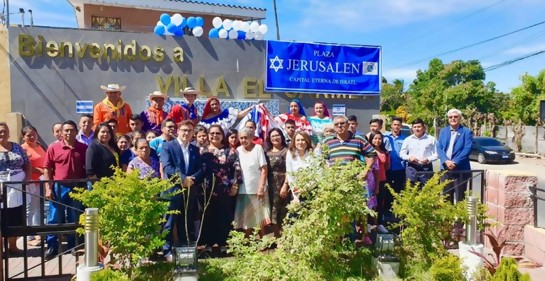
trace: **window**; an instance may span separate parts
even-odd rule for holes
[[[96,16],[92,16],[92,29],[98,30],[117,31],[121,31],[121,19],[119,18],[104,17]]]

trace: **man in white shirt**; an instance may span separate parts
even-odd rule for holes
[[[400,154],[401,159],[407,161],[406,173],[407,179],[414,183],[417,182],[424,184],[433,176],[433,167],[431,162],[437,160],[438,158],[436,150],[436,138],[425,133],[425,125],[422,119],[418,118],[412,122],[412,130],[413,134],[406,138],[403,142]]]

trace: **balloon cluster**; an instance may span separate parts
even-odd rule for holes
[[[165,35],[184,36],[184,28],[186,27],[190,28],[193,35],[197,37],[201,37],[203,33],[204,19],[201,17],[190,17],[186,18],[181,15],[177,13],[171,16],[165,13],[160,16],[160,19],[154,29],[154,33],[158,35]]]
[[[219,17],[215,17],[212,22],[214,28],[209,31],[209,37],[212,38],[235,39],[242,39],[253,40],[251,39],[261,40],[264,38],[264,34],[268,31],[268,27],[264,24],[260,24],[256,21],[244,21],[234,20],[227,19],[223,20]]]

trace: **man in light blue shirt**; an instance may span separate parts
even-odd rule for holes
[[[161,135],[151,140],[149,144],[150,148],[154,149],[158,156],[159,154],[160,156],[163,144],[164,143],[173,140],[176,136],[175,134],[176,130],[176,126],[175,122],[171,119],[164,119],[161,125],[161,129],[162,133]]]
[[[407,161],[406,174],[407,179],[414,183],[418,182],[424,184],[433,176],[433,169],[432,162],[438,159],[436,147],[437,143],[435,138],[425,133],[425,125],[422,119],[418,118],[412,122],[412,128],[413,134],[406,138],[403,142],[400,154],[401,159]]]
[[[388,140],[391,147],[390,156],[390,169],[386,171],[387,181],[395,191],[397,193],[401,192],[404,188],[406,183],[406,174],[405,170],[406,166],[406,161],[401,158],[400,154],[403,142],[407,137],[401,133],[402,121],[401,117],[393,117],[391,123],[391,132],[385,133],[385,138]],[[389,190],[386,190],[384,197],[384,209],[388,215],[391,215],[391,209],[393,202],[393,197]]]

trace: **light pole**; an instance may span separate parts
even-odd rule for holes
[[[21,15],[22,22],[22,26],[23,26],[25,25],[24,20],[24,16],[25,10],[23,8],[19,8],[19,12]]]
[[[29,9],[28,12],[30,15],[30,25],[32,28],[33,24],[33,13],[31,9]]]

